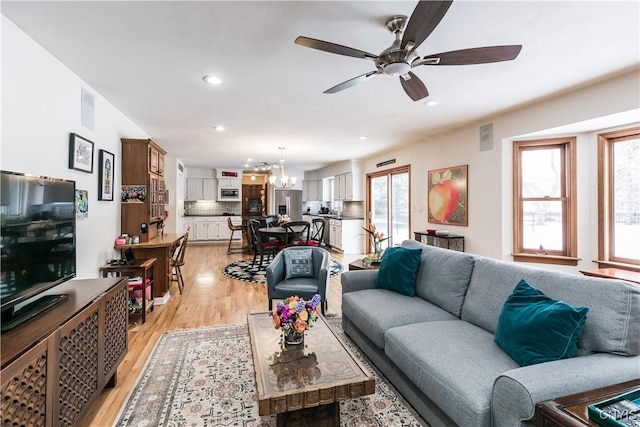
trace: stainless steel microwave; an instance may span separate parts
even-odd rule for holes
[[[224,200],[239,200],[240,198],[240,190],[237,188],[220,188],[219,191],[219,199]]]

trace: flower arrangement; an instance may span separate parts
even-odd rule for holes
[[[369,228],[361,227],[370,235],[372,253],[369,256],[365,257],[364,261],[376,262],[380,262],[383,252],[381,249],[381,242],[388,240],[391,236],[384,237],[384,232],[378,231],[375,225],[371,223],[368,227]]]
[[[300,338],[305,331],[313,326],[318,316],[317,309],[321,301],[320,294],[315,294],[312,299],[307,301],[297,296],[292,296],[285,299],[281,302],[277,303],[275,310],[271,314],[273,320],[275,329],[282,329],[285,336],[285,341],[289,337]]]
[[[277,222],[280,224],[284,224],[290,222],[291,220],[288,214],[278,214],[277,218]]]

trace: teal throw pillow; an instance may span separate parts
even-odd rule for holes
[[[304,277],[313,277],[313,270],[312,249],[307,249],[303,250],[284,250],[285,270],[285,279]]]
[[[405,295],[413,297],[416,293],[416,275],[420,262],[422,254],[422,249],[412,249],[401,247],[389,247],[384,252],[375,284],[376,288],[392,290]]]
[[[531,286],[523,279],[517,285],[505,303],[499,318],[494,340],[505,352],[521,366],[530,365],[572,357],[576,354],[577,346],[589,309],[585,307],[574,307],[562,301],[551,299],[538,290]]]

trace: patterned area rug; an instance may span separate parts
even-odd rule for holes
[[[252,264],[252,257],[234,262],[224,267],[222,271],[225,276],[238,280],[256,283],[266,283],[266,278],[265,267],[269,264],[265,261],[261,267],[258,259],[254,267]],[[330,273],[331,277],[340,274],[343,270],[343,265],[335,260],[330,260]]]
[[[255,374],[247,325],[229,325],[225,326],[167,332],[160,339],[117,419],[115,426],[240,426],[271,427],[276,425],[275,416],[258,416]],[[341,425],[350,427],[427,426],[410,407],[360,353],[357,348],[344,334],[340,325],[340,317],[327,320],[376,378],[376,394],[340,402]]]

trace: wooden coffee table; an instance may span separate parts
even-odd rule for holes
[[[314,326],[305,333],[304,345],[284,348],[280,330],[275,329],[269,313],[254,313],[247,315],[256,375],[260,416],[277,414],[277,426],[313,425],[339,426],[339,401],[375,393],[375,381],[371,373],[355,358],[342,341],[327,324],[324,318],[319,316]]]
[[[631,381],[602,388],[588,391],[555,399],[537,403],[536,408],[536,427],[577,427],[586,426],[601,427],[601,425],[589,419],[588,412],[588,406],[608,399],[640,387],[640,380],[636,379]]]

